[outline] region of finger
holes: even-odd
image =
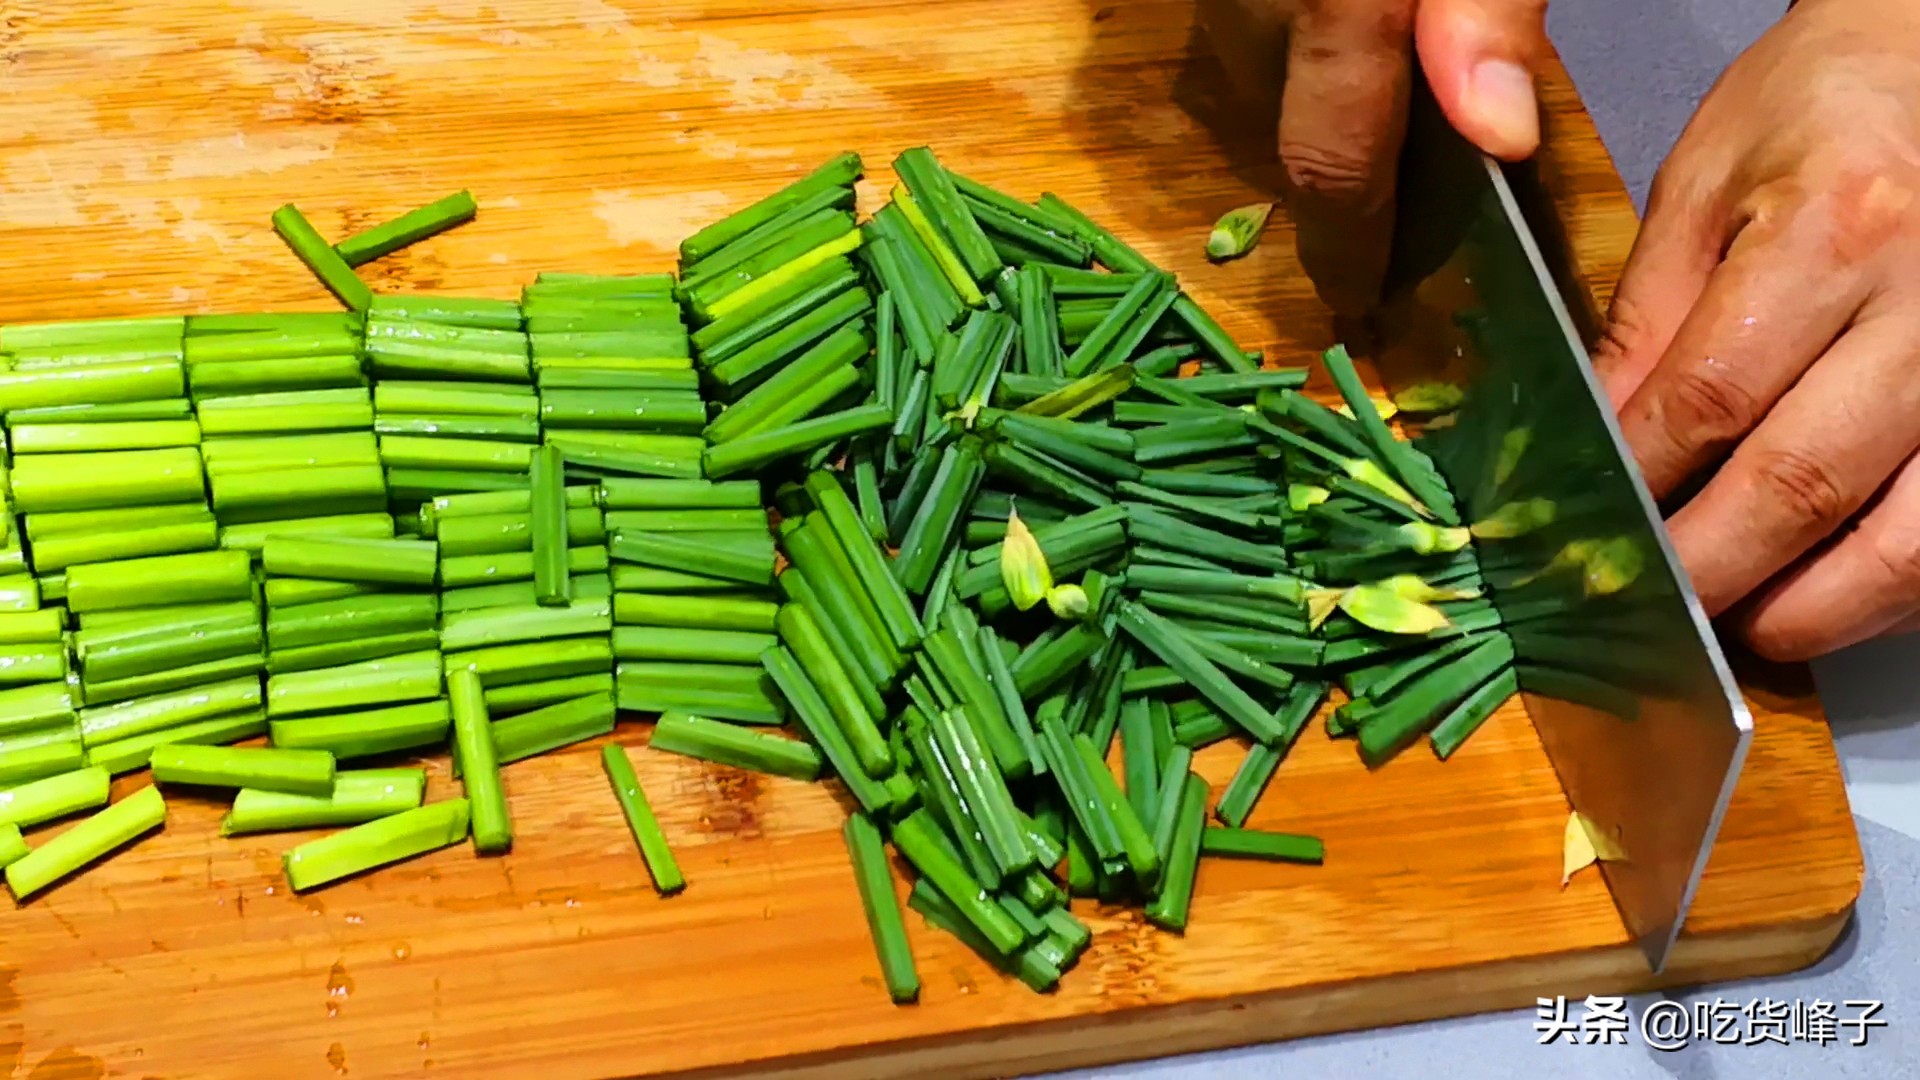
[[[1341,315],[1360,315],[1377,301],[1387,267],[1393,223],[1394,172],[1404,138],[1410,79],[1412,0],[1320,0],[1309,5],[1292,27],[1279,127],[1279,151],[1286,173],[1301,262],[1328,304]]]
[[[1833,258],[1826,199],[1806,200],[1765,192],[1759,205],[1770,207],[1740,232],[1726,258],[1716,269],[1660,359],[1620,411],[1620,425],[1656,498],[1664,498],[1697,471],[1715,462],[1752,429],[1857,312],[1867,290],[1867,278],[1858,266],[1839,265]]]
[[[1756,651],[1771,659],[1787,661],[1807,660],[1885,633],[1920,629],[1915,613],[1920,613],[1920,465],[1910,458],[1855,529],[1768,589],[1739,620],[1738,627]]]
[[[1646,212],[1608,311],[1605,329],[1592,357],[1597,374],[1617,409],[1623,406],[1660,360],[1690,310],[1695,306],[1732,236],[1726,216],[1712,211],[1712,197],[1687,169],[1684,141],[1657,175],[1651,189]]]
[[[1286,41],[1286,13],[1282,5],[1271,0],[1198,0],[1197,15],[1229,80],[1243,100],[1260,104],[1271,110],[1278,101]]]
[[[1920,381],[1912,377],[1912,360],[1919,341],[1908,320],[1884,318],[1850,328],[1784,397],[1699,494],[1668,521],[1675,547],[1708,613],[1716,616],[1824,540],[1856,513],[1920,445]]]
[[[1415,36],[1422,68],[1441,108],[1453,126],[1485,152],[1506,160],[1520,160],[1534,153],[1540,142],[1539,107],[1532,73],[1544,52],[1546,0],[1426,0],[1419,9]]]

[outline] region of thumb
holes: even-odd
[[[1544,20],[1547,0],[1424,0],[1417,11],[1416,44],[1420,61],[1440,107],[1455,128],[1484,151],[1504,160],[1519,160],[1532,155],[1540,143],[1540,123],[1532,67],[1546,47]]]

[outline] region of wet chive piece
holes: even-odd
[[[655,725],[649,744],[652,748],[808,782],[818,777],[821,766],[818,750],[804,742],[708,719],[687,713],[670,711],[663,714]]]
[[[874,402],[771,429],[761,431],[707,449],[701,459],[709,479],[723,479],[856,436],[883,429],[892,424],[893,416],[883,404]]]
[[[775,645],[762,652],[761,661],[788,703],[790,710],[835,773],[867,813],[890,814],[894,803],[883,784],[870,775],[844,733],[826,699],[801,664],[786,647]]]
[[[88,747],[85,752],[85,766],[106,769],[113,776],[143,768],[147,765],[152,750],[157,746],[178,743],[225,744],[267,733],[267,720],[263,709],[255,708],[176,725]]]
[[[987,753],[964,710],[958,707],[929,715],[929,729],[951,769],[996,866],[1003,877],[1014,875],[1036,863],[1026,840],[1024,826],[1003,778]]]
[[[914,812],[894,825],[892,836],[897,849],[959,910],[962,917],[988,941],[996,952],[1010,954],[1027,943],[1028,936],[1008,913],[991,899],[954,856],[940,833],[939,827],[924,809]]]
[[[1259,742],[1271,744],[1280,738],[1282,730],[1276,719],[1229,679],[1195,644],[1190,634],[1138,604],[1122,602],[1119,612],[1119,625],[1145,648],[1188,680],[1198,692]]]
[[[1205,818],[1208,789],[1204,781],[1196,774],[1189,772],[1185,777],[1159,893],[1145,909],[1148,920],[1167,930],[1182,931],[1186,928],[1199,856],[1206,827]]]
[[[291,249],[341,302],[354,311],[365,312],[373,299],[371,289],[354,274],[352,266],[322,238],[297,207],[290,203],[276,210],[272,216],[273,227]]]
[[[283,865],[290,887],[301,893],[334,881],[461,842],[468,837],[470,808],[467,799],[451,799],[404,811],[296,846],[283,854]]]
[[[597,690],[578,697],[557,702],[492,723],[491,728],[498,763],[503,766],[610,733],[615,727],[616,713],[614,696],[606,690]],[[460,761],[455,759],[455,774],[460,775]]]
[[[1229,826],[1237,828],[1243,824],[1274,775],[1282,759],[1282,752],[1257,743],[1250,747],[1237,771],[1220,797],[1215,813],[1219,820]]]
[[[558,449],[544,445],[535,451],[530,470],[529,493],[536,601],[543,606],[566,606],[571,600],[571,582],[567,561],[569,538],[567,499],[563,461]],[[589,510],[597,518],[599,510]]]
[[[886,775],[893,767],[892,755],[872,713],[854,686],[854,679],[861,677],[845,668],[829,644],[820,624],[806,606],[790,603],[782,606],[777,618],[780,638],[798,660],[808,677],[826,699],[837,723],[868,775],[878,777]]]
[[[893,884],[893,877],[879,830],[864,814],[852,814],[847,820],[843,833],[869,929],[891,998],[898,1004],[917,1000],[920,985]]]
[[[500,775],[498,758],[480,676],[468,667],[449,672],[447,679],[453,717],[453,741],[459,753],[466,796],[471,808],[474,845],[479,854],[502,854],[511,847],[513,839],[511,820]]]
[[[657,893],[662,896],[671,896],[685,889],[685,879],[659,825],[625,748],[616,744],[610,743],[602,748],[602,763],[632,834],[639,848]]]
[[[681,242],[680,251],[683,268],[690,268],[719,249],[775,219],[781,214],[823,190],[852,186],[863,174],[859,154],[845,153],[832,159],[801,180],[699,231]]]
[[[670,534],[616,531],[610,536],[606,550],[612,559],[660,569],[699,574],[763,587],[772,583],[777,557],[774,541],[763,529],[754,534],[736,533],[683,532]]]
[[[326,796],[334,789],[335,761],[331,753],[324,750],[273,748],[236,748],[183,744],[157,746],[148,761],[156,782],[219,787],[248,788],[299,795]]]
[[[776,725],[785,721],[786,704],[774,695],[761,670],[743,665],[697,664],[621,661],[616,668],[616,701],[622,710],[646,712],[695,712],[703,717],[755,725]]]
[[[463,190],[345,238],[334,245],[334,250],[349,267],[361,265],[472,219],[478,209],[470,192]]]
[[[166,814],[166,805],[158,788],[146,787],[80,822],[64,832],[44,842],[5,867],[5,878],[17,902],[23,902],[61,879],[98,860],[163,824]]]
[[[0,793],[0,825],[26,828],[106,804],[109,798],[111,774],[102,767],[86,767],[32,781]]]
[[[893,161],[896,173],[952,246],[974,282],[985,281],[1002,267],[1002,262],[961,196],[951,177],[927,147],[916,147],[903,152]]]
[[[892,564],[895,577],[908,592],[915,595],[925,595],[985,470],[977,443],[972,440],[962,440],[949,446],[943,451],[927,497],[920,502],[900,543],[900,553]]]
[[[269,724],[270,740],[276,747],[327,751],[338,759],[367,757],[446,743],[451,723],[450,703],[445,698],[393,707],[297,719],[275,720]]]
[[[321,795],[293,794],[250,788],[240,790],[221,825],[221,836],[356,825],[420,807],[425,791],[425,771],[418,768],[394,768],[338,772],[328,793]]]
[[[1325,861],[1324,843],[1318,837],[1234,828],[1207,827],[1202,834],[1201,855],[1318,865]]]
[[[1432,728],[1430,737],[1435,754],[1443,760],[1451,757],[1503,703],[1519,691],[1518,671],[1509,667],[1463,699]],[[0,817],[4,817],[4,810],[0,810]]]
[[[1363,759],[1371,766],[1382,764],[1435,724],[1450,709],[1514,662],[1513,642],[1503,633],[1491,635],[1486,641],[1454,663],[1411,683],[1369,713],[1359,726],[1360,748]]]

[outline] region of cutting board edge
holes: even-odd
[[[1850,899],[1841,909],[1817,918],[1726,933],[1682,938],[1663,973],[1650,973],[1637,946],[1629,944],[1295,989],[1222,998],[1207,998],[884,1044],[852,1055],[838,1051],[663,1074],[678,1080],[705,1080],[722,1077],[776,1077],[782,1080],[906,1080],[933,1075],[954,1080],[1001,1077],[1132,1062],[1532,1007],[1539,998],[1628,995],[1703,983],[1784,975],[1814,965],[1834,947],[1851,920],[1854,904]]]

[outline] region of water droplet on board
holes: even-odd
[[[364,923],[364,918],[358,914],[350,913],[345,916],[345,920],[348,924],[359,925]]]
[[[568,908],[579,908],[581,905],[577,899],[569,897],[565,899],[564,906]]]
[[[423,1051],[427,1050],[430,1045],[430,1033],[424,1031],[420,1033],[418,1041],[418,1048]]]
[[[352,995],[354,988],[354,982],[342,961],[337,961],[331,966],[327,986],[327,994],[329,998],[344,1000]]]
[[[393,957],[397,960],[404,960],[410,957],[411,953],[411,948],[407,943],[403,942],[396,945],[393,949]]]

